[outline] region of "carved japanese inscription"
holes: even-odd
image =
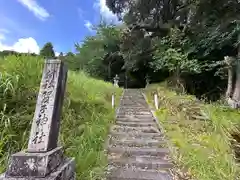
[[[66,74],[67,72],[63,66],[63,63],[59,60],[47,60],[45,64],[39,92],[36,107],[30,136],[28,146],[28,152],[45,152],[57,147],[57,143],[60,119],[60,115],[63,97],[64,97],[64,93],[66,80]]]

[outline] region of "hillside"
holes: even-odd
[[[36,35],[26,33],[26,37],[33,36],[42,45],[35,51],[29,51],[33,48],[23,48],[23,43],[12,44],[15,48],[8,46],[14,36],[24,39],[17,30],[22,28],[13,28],[16,34],[0,29],[0,85],[0,172],[5,171],[5,165],[9,155],[26,147],[36,102],[43,64],[43,57],[53,59],[57,58],[65,62],[69,68],[67,87],[63,110],[59,143],[65,147],[67,157],[74,157],[76,161],[77,178],[85,180],[94,179],[102,179],[103,170],[107,163],[103,148],[104,141],[107,137],[109,127],[114,121],[115,114],[111,106],[111,95],[115,91],[118,101],[122,92],[121,88],[114,88],[111,83],[114,77],[118,78],[120,87],[136,89],[124,95],[119,111],[121,118],[116,114],[115,132],[128,137],[131,132],[138,132],[131,137],[136,147],[129,148],[119,144],[121,152],[128,150],[134,153],[144,153],[148,155],[149,149],[138,148],[136,152],[138,140],[135,135],[139,133],[152,131],[150,127],[140,128],[149,124],[155,128],[156,123],[146,103],[138,90],[144,89],[151,105],[154,91],[158,93],[160,109],[155,113],[164,128],[165,133],[155,129],[153,136],[165,136],[169,139],[167,147],[170,151],[181,180],[185,173],[197,180],[240,180],[239,168],[240,150],[240,23],[240,2],[231,0],[183,0],[141,0],[137,1],[125,0],[96,0],[92,2],[70,6],[70,0],[62,11],[59,6],[51,5],[61,12],[62,17],[57,18],[54,10],[49,14],[52,23],[58,20],[61,24],[60,30],[56,24],[43,26]],[[120,175],[131,175],[133,168],[129,168],[131,173],[127,174],[117,171],[112,179],[123,179]],[[129,176],[125,179],[147,179],[140,173],[134,172],[136,176]],[[152,157],[145,163],[152,167],[154,159],[156,167],[161,163],[156,159]],[[159,169],[151,167],[154,171],[149,174],[156,174],[149,179],[159,179]],[[159,138],[151,148],[150,152],[159,154],[161,150],[157,153]],[[106,12],[112,17],[116,17],[116,21],[103,16]],[[95,15],[97,6],[100,11],[101,19]],[[128,121],[134,120],[133,115],[140,114],[135,123]],[[128,167],[128,156],[121,166]],[[148,140],[140,138],[142,148]],[[84,7],[90,4],[93,9],[89,10]],[[66,16],[65,12],[66,7],[71,13]],[[137,122],[145,118],[146,122],[142,124]],[[63,25],[65,21],[76,24]],[[143,161],[141,167],[147,169]],[[32,24],[37,30],[40,26]],[[26,24],[16,19],[19,24]],[[121,139],[127,144],[125,137]],[[74,177],[73,172],[68,178]],[[26,46],[31,46],[27,41]],[[144,113],[149,114],[144,118]],[[31,11],[29,6],[24,5]],[[112,146],[116,145],[113,140]],[[83,13],[82,9],[88,13]]]
[[[114,112],[111,107],[111,93],[116,92],[118,98],[121,93],[121,89],[114,88],[111,83],[107,83],[103,81],[91,78],[82,72],[70,72],[68,74],[67,86],[61,122],[60,139],[60,144],[64,146],[66,153],[69,157],[74,157],[76,161],[77,179],[97,179],[101,174],[106,162],[105,156],[103,152],[103,144],[108,132],[108,128],[114,119]],[[24,56],[10,56],[0,60],[0,121],[0,172],[4,171],[7,159],[12,152],[17,152],[26,147],[36,102],[36,98],[42,74],[43,61],[40,57]]]
[[[239,161],[239,140],[240,112],[238,111],[232,110],[227,107],[217,103],[211,104],[205,104],[194,97],[189,95],[180,95],[175,92],[170,90],[166,84],[166,83],[151,85],[145,90],[150,104],[153,105],[153,94],[157,91],[159,99],[159,110],[155,113],[165,131],[166,137],[169,139],[168,144],[171,148],[171,152],[176,168],[177,172],[179,172],[180,178],[184,176],[183,172],[195,178],[193,179],[206,180],[218,180],[222,179],[235,180],[240,177],[240,171],[239,166],[237,163],[237,158]]]

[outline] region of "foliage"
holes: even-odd
[[[160,70],[165,68],[166,69],[170,72],[177,72],[179,75],[184,72],[193,73],[200,73],[201,67],[199,62],[195,59],[189,59],[189,55],[186,51],[184,52],[184,42],[186,42],[187,41],[180,36],[173,33],[171,37],[168,37],[160,39],[157,43],[157,48],[154,53],[153,59],[154,61],[150,63],[152,66],[154,70]],[[179,32],[178,30],[174,33]]]
[[[155,60],[152,64],[155,70],[160,70],[164,68],[169,69],[167,70],[171,73],[177,73],[177,74],[179,77],[181,73],[186,72],[194,72],[192,73],[200,72],[200,69],[197,63],[198,63],[197,60],[189,60],[187,54],[183,54],[178,48],[177,50],[175,49],[170,48],[163,52],[160,51],[156,51],[154,58]]]
[[[61,123],[60,142],[65,149],[66,156],[74,157],[76,161],[77,179],[101,179],[102,174],[106,163],[106,159],[103,150],[103,143],[107,136],[109,125],[114,121],[114,113],[111,107],[111,95],[115,90],[118,100],[121,90],[113,87],[112,84],[99,80],[92,79],[82,72],[75,73],[70,71],[68,75],[67,88],[65,97]],[[1,73],[0,80],[0,142],[0,172],[5,171],[7,160],[11,154],[26,148],[32,119],[36,103],[37,95],[41,78],[41,74],[43,66],[43,59],[39,57],[23,56],[8,56],[0,61],[0,69]]]
[[[63,53],[64,52],[60,52],[58,57],[60,58],[64,56]]]
[[[15,51],[7,50],[3,50],[5,51],[0,51],[0,57],[4,57],[10,55],[25,55],[38,56],[34,53],[20,53]]]
[[[114,69],[115,61],[118,60],[118,67],[120,62],[121,64],[122,59],[121,55],[119,53],[119,48],[120,29],[113,26],[108,26],[100,25],[97,29],[97,33],[95,36],[89,37],[86,38],[81,45],[77,44],[76,47],[78,52],[76,56],[77,65],[79,69],[83,69],[91,75],[96,77],[100,77],[104,79],[108,77],[112,77],[113,72],[119,73],[117,72],[121,71],[121,68]],[[112,70],[113,71],[112,73],[109,72],[109,65]]]
[[[51,42],[47,42],[49,43],[46,43],[40,51],[40,56],[44,57],[45,58],[54,58],[55,56],[55,54],[52,43]]]
[[[194,179],[215,180],[225,179],[234,180],[240,177],[240,170],[235,160],[232,144],[234,141],[232,134],[236,133],[240,134],[239,130],[237,128],[239,124],[238,118],[240,118],[240,113],[237,111],[231,110],[226,107],[223,107],[218,104],[204,104],[192,96],[182,95],[178,95],[173,91],[169,90],[163,82],[161,85],[151,85],[146,90],[149,102],[149,103],[153,103],[153,98],[152,93],[157,90],[159,99],[161,103],[161,108],[156,113],[157,116],[162,125],[169,140],[169,145],[171,149],[172,156],[177,168],[182,172],[187,168],[189,173]]]
[[[64,105],[63,124],[61,140],[66,146],[68,155],[76,157],[77,163],[78,177],[82,179],[101,179],[97,173],[103,162],[102,144],[107,132],[107,128],[112,121],[113,113],[110,109],[109,99],[113,90],[111,84],[89,78],[86,74],[98,79],[111,80],[117,73],[120,78],[120,84],[129,87],[144,87],[147,76],[151,83],[165,80],[175,76],[181,79],[180,85],[184,84],[184,88],[189,93],[196,95],[199,99],[205,96],[209,100],[218,100],[226,88],[227,67],[223,57],[231,56],[238,60],[240,53],[239,35],[240,31],[239,19],[240,3],[234,0],[173,0],[169,1],[161,0],[140,0],[136,1],[124,0],[107,0],[106,5],[122,20],[122,24],[110,25],[102,22],[95,28],[96,34],[85,38],[82,42],[76,44],[76,55],[70,52],[65,55],[61,53],[58,58],[64,61],[73,72],[69,73],[68,89],[67,97]],[[226,110],[212,104],[210,105],[197,104],[195,99],[185,102],[185,96],[180,96],[159,87],[159,93],[162,97],[163,106],[158,114],[171,140],[178,148],[176,154],[176,162],[189,168],[198,179],[233,179],[236,169],[236,165],[232,159],[228,133],[235,128],[235,120],[240,114],[236,111]],[[0,60],[0,68],[1,72],[0,81],[0,125],[1,131],[0,155],[2,162],[13,151],[26,147],[26,137],[34,108],[42,67],[42,59],[38,57],[26,56],[11,51],[0,53],[0,57],[10,54],[18,54]],[[52,44],[47,42],[39,54],[43,57],[55,58]],[[207,117],[208,121],[191,121]],[[174,121],[170,123],[167,117],[173,117]]]

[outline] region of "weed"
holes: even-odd
[[[165,130],[168,137],[173,159],[178,167],[187,168],[190,174],[197,179],[202,180],[235,180],[239,175],[240,170],[235,160],[234,151],[231,145],[232,138],[231,133],[237,131],[237,125],[239,124],[240,112],[236,110],[232,110],[226,107],[222,107],[218,104],[205,104],[197,100],[195,97],[187,95],[178,95],[174,91],[170,91],[164,84],[159,85],[151,85],[146,91],[150,104],[153,100],[152,92],[157,90],[159,96],[160,106],[161,108],[155,113]]]

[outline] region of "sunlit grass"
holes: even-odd
[[[174,92],[167,89],[165,85],[161,84],[162,85],[152,85],[147,90],[147,95],[150,104],[153,98],[152,93],[157,90],[159,96],[160,108],[156,113],[159,120],[164,128],[169,141],[173,158],[176,164],[180,168],[186,167],[190,174],[197,179],[202,180],[236,180],[239,176],[240,169],[235,160],[233,149],[231,144],[232,140],[231,133],[239,131],[236,126],[240,124],[240,112],[236,110],[232,110],[217,104],[207,104],[197,101],[195,97],[186,95],[178,95]]]
[[[106,158],[103,152],[103,146],[108,132],[108,128],[114,120],[114,111],[111,107],[111,94],[115,91],[118,101],[121,93],[121,89],[116,89],[109,83],[91,78],[82,72],[77,73],[69,72],[61,123],[62,123],[59,142],[65,149],[65,154],[70,157],[74,157],[76,161],[77,179],[101,179],[106,162]],[[6,167],[6,163],[9,155],[22,149],[26,148],[32,119],[35,107],[37,95],[42,74],[43,60],[37,57],[25,56],[20,57],[10,56],[0,60],[0,132],[0,172],[4,171]]]

